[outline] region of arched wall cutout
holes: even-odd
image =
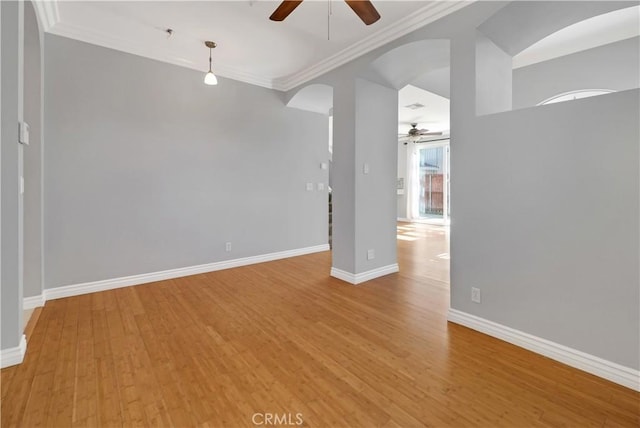
[[[400,89],[424,74],[440,69],[448,67],[450,62],[450,44],[449,40],[443,39],[426,39],[405,44],[386,52],[372,62],[369,67],[369,70],[382,78],[389,86]]]
[[[633,2],[610,1],[604,2],[512,2],[498,12],[478,27],[479,31],[494,42],[499,47],[509,55],[514,56],[550,35],[567,27],[590,18],[610,12],[634,6]]]
[[[325,84],[312,84],[304,87],[295,93],[287,103],[288,107],[329,115],[333,107],[333,87]]]

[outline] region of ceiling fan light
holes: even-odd
[[[217,85],[218,81],[217,82],[217,78],[214,73],[210,70],[205,75],[204,79],[204,83],[208,85]]]

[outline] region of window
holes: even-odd
[[[596,96],[616,92],[615,90],[601,89],[586,89],[580,90],[567,92],[553,96],[538,104],[539,105],[543,105],[561,102]]]

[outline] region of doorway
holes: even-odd
[[[411,194],[412,218],[416,221],[442,225],[450,225],[450,151],[449,138],[417,143],[413,145],[413,150],[409,153],[412,172],[412,180],[413,188]]]

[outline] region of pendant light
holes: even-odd
[[[217,85],[217,78],[213,72],[212,71],[212,65],[211,50],[216,47],[216,43],[211,41],[205,41],[205,45],[209,48],[210,52],[209,57],[209,69],[204,78],[204,83],[208,85]]]

